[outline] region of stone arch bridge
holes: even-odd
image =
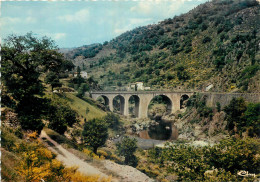
[[[91,95],[94,100],[97,100],[101,96],[104,100],[105,104],[112,112],[114,109],[113,105],[113,101],[117,96],[120,100],[120,112],[122,115],[129,116],[129,101],[130,97],[135,100],[134,110],[136,117],[141,118],[148,117],[148,107],[153,98],[160,95],[166,99],[167,103],[167,109],[168,113],[173,113],[180,109],[181,109],[181,102],[189,98],[195,92],[177,92],[155,91],[98,91],[94,92],[91,92]],[[260,93],[249,93],[245,94],[241,93],[219,93],[199,92],[203,95],[206,95],[206,104],[209,106],[215,106],[218,101],[222,107],[228,104],[233,97],[244,97],[246,101],[255,103],[256,102],[260,102]]]
[[[104,91],[100,92],[92,92],[91,95],[94,100],[96,100],[100,97],[104,98],[105,104],[112,112],[114,109],[113,105],[113,101],[117,96],[120,100],[120,113],[123,115],[128,116],[129,114],[129,100],[132,96],[135,102],[134,110],[135,110],[136,117],[140,118],[147,117],[148,115],[148,107],[153,98],[157,96],[162,96],[166,98],[167,104],[167,111],[170,113],[174,112],[180,109],[181,105],[181,98],[188,98],[194,93],[192,92],[173,92],[151,91],[135,91],[129,92],[123,91],[119,91],[107,92]]]

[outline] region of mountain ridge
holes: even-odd
[[[75,65],[79,66],[88,71],[103,87],[103,89],[111,89],[111,86],[126,86],[130,83],[140,81],[154,89],[161,89],[170,90],[178,88],[192,91],[196,90],[203,91],[207,85],[213,85],[211,91],[220,92],[259,92],[260,88],[259,81],[259,71],[260,53],[257,44],[260,40],[259,29],[260,10],[258,1],[252,0],[247,0],[237,1],[227,0],[223,1],[215,0],[200,5],[185,14],[164,20],[157,24],[139,27],[124,33],[110,41],[100,44],[94,48],[89,48],[85,49],[77,48],[75,54],[75,49],[66,54],[68,58],[73,59]]]

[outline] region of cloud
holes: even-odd
[[[26,23],[36,23],[37,21],[37,19],[33,17],[27,17],[25,20]]]
[[[114,33],[117,35],[119,35],[131,29],[130,28],[128,25],[127,27],[121,28],[116,28],[114,29]]]
[[[136,5],[130,8],[130,11],[136,13],[140,15],[147,16],[152,16],[159,17],[161,16],[166,17],[171,16],[176,13],[176,11],[180,10],[180,9],[184,3],[184,0],[179,0],[167,1],[158,0],[154,1],[145,1],[147,2],[142,1],[140,2]]]
[[[36,18],[32,17],[26,17],[25,19],[14,17],[16,18],[12,17],[2,17],[0,21],[1,25],[2,26],[13,25],[21,23],[27,23],[25,24],[35,23],[37,22]]]
[[[116,23],[115,25],[116,29],[115,27],[114,32],[116,35],[119,35],[136,27],[141,26],[144,24],[148,23],[153,20],[150,18],[130,18],[121,22]],[[122,24],[126,22],[127,22],[129,23],[126,24]]]
[[[68,35],[65,33],[60,33],[62,32],[58,33],[46,33],[45,30],[40,30],[42,31],[39,31],[41,36],[45,36],[46,34],[46,36],[51,38],[55,40],[56,41],[63,39]]]
[[[3,26],[9,24],[15,24],[20,22],[22,20],[20,18],[6,17],[2,17],[0,21],[1,22],[1,26]]]
[[[89,19],[89,10],[87,9],[82,9],[82,10],[75,12],[77,13],[65,15],[63,16],[59,16],[58,19],[62,21],[71,22],[78,22],[82,23]]]
[[[152,7],[152,3],[148,2],[140,2],[135,6],[130,8],[130,11],[135,12],[142,14],[147,14],[147,15],[151,13],[153,8]]]
[[[54,33],[56,34],[52,34],[54,35],[52,36],[55,40],[59,40],[65,38],[66,37],[66,33]]]
[[[150,18],[130,18],[129,20],[130,24],[135,25],[139,25],[147,23],[153,20]]]

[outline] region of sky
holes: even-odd
[[[0,28],[0,34],[2,41],[10,34],[24,35],[29,32],[38,37],[47,36],[54,40],[60,48],[68,48],[77,47],[94,43],[102,43],[105,41],[109,41],[121,34],[127,31],[135,28],[141,26],[158,23],[158,22],[168,18],[172,18],[176,15],[179,15],[187,12],[198,5],[209,0],[158,0],[154,1],[150,0],[143,1],[139,0],[98,0],[92,1],[22,1],[1,1]]]

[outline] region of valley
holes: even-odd
[[[2,46],[1,121],[1,142],[2,164],[1,177],[3,181],[32,182],[38,181],[59,182],[139,182],[152,181],[157,182],[192,181],[235,181],[254,182],[260,180],[260,46],[260,6],[257,0],[213,0],[204,3],[181,15],[163,20],[158,23],[139,27],[125,32],[110,41],[72,48],[58,49],[54,41],[47,37],[37,38],[32,32],[25,35],[10,35]]]

